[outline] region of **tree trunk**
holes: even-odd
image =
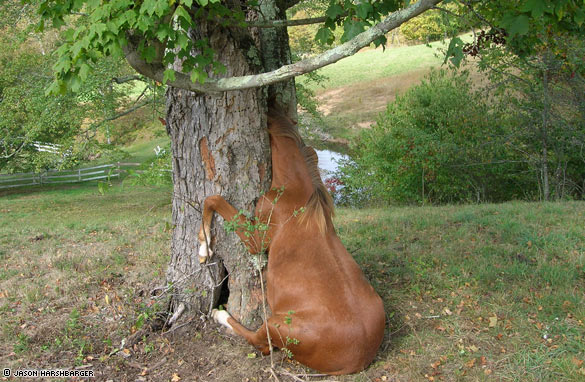
[[[212,244],[213,256],[205,265],[200,265],[198,259],[199,244],[197,235],[201,222],[201,207],[206,197],[218,193],[238,209],[253,213],[258,196],[269,188],[271,176],[269,141],[266,129],[266,98],[273,95],[291,110],[297,109],[293,81],[268,89],[256,89],[211,95],[202,95],[170,87],[167,93],[167,128],[170,136],[173,156],[173,174],[174,190],[172,206],[172,219],[174,227],[172,235],[171,258],[167,273],[168,284],[172,286],[171,311],[186,308],[182,318],[205,315],[220,302],[226,306],[226,282],[229,290],[226,309],[245,326],[256,327],[261,321],[261,294],[258,274],[250,261],[250,257],[235,234],[227,234],[223,228],[223,219],[216,213],[212,225]],[[227,70],[223,75],[227,77],[252,74],[290,63],[287,31],[283,27],[275,33],[253,31],[249,35],[242,28],[232,30],[216,25],[200,25],[192,33],[194,39],[206,38]],[[274,5],[274,1],[265,1],[262,6],[274,11],[263,13],[276,18],[285,16]],[[248,16],[253,20],[257,15]]]
[[[550,188],[548,162],[549,161],[548,154],[548,136],[549,114],[549,105],[548,72],[548,61],[545,56],[544,62],[544,66],[542,78],[543,78],[543,100],[542,123],[541,134],[542,150],[541,167],[543,186],[543,199],[547,202],[550,198]]]

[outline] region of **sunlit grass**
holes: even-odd
[[[417,70],[440,66],[444,60],[444,53],[448,46],[449,40],[426,44],[389,48],[385,50],[369,48],[365,49],[354,55],[320,69],[318,73],[328,78],[320,85],[310,82],[306,85],[318,92],[356,83],[372,81],[376,79],[390,77]],[[307,82],[306,76],[301,76],[296,79],[303,84]],[[465,35],[461,38],[466,41],[471,39],[471,35]]]

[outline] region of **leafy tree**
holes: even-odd
[[[414,41],[428,42],[435,41],[462,33],[467,24],[463,7],[455,2],[447,3],[444,9],[440,9],[431,10],[422,15],[403,24],[400,28],[400,32],[407,40]]]
[[[464,52],[479,58],[479,67],[497,85],[496,90],[507,105],[516,123],[512,127],[510,146],[517,150],[532,167],[541,199],[546,200],[568,196],[583,195],[583,168],[579,158],[580,142],[585,136],[581,98],[578,94],[582,94],[584,68],[583,64],[585,12],[581,3],[570,1],[553,2],[540,0],[528,2],[513,13],[508,6],[500,10],[492,10],[493,14],[501,14],[501,27],[492,24],[489,33],[482,32],[478,41],[464,47]]]
[[[523,182],[517,173],[526,169],[526,165],[511,157],[502,142],[501,137],[505,136],[503,116],[479,93],[473,90],[467,73],[451,73],[445,70],[431,72],[419,85],[413,87],[389,105],[386,112],[381,114],[372,129],[363,131],[353,150],[355,163],[349,163],[342,169],[346,195],[357,192],[367,192],[372,199],[388,203],[442,203],[476,201],[497,201],[517,196],[517,182]]]
[[[316,39],[321,43],[333,44],[335,29],[342,28],[341,45],[316,56],[292,63],[286,26],[293,22],[286,19],[286,10],[298,4],[298,0],[233,1],[205,0],[145,0],[137,2],[126,0],[71,0],[65,1],[41,0],[39,8],[44,22],[65,30],[66,42],[57,50],[56,78],[51,91],[77,90],[102,56],[125,57],[129,64],[141,74],[170,86],[167,95],[167,124],[173,155],[173,224],[172,255],[167,277],[173,288],[171,306],[174,313],[172,323],[186,310],[191,314],[206,313],[218,302],[222,278],[229,271],[229,309],[245,324],[251,324],[259,317],[260,303],[252,291],[259,286],[257,278],[249,272],[236,237],[227,235],[221,230],[214,231],[215,251],[224,260],[201,266],[196,262],[198,245],[195,229],[200,223],[200,205],[206,196],[219,192],[240,209],[251,210],[258,196],[269,185],[270,171],[267,135],[265,131],[265,115],[267,99],[274,98],[287,108],[290,116],[297,114],[293,78],[337,61],[372,43],[379,45],[384,43],[386,33],[438,4],[441,0],[421,0],[415,3],[392,0],[372,1],[329,0],[325,14],[318,21],[323,23],[316,33]],[[77,17],[87,17],[90,22],[71,28],[71,20]],[[462,44],[454,44],[449,54],[462,54]],[[504,1],[480,3],[484,7],[501,6]]]
[[[18,1],[5,1],[0,4],[0,11],[5,15],[0,26],[0,171],[8,172],[29,171],[70,166],[103,152],[111,152],[114,148],[109,144],[104,145],[99,142],[110,143],[111,122],[119,116],[152,103],[151,93],[133,102],[127,97],[132,85],[130,81],[143,80],[138,76],[134,75],[129,67],[122,61],[109,57],[101,58],[92,76],[85,81],[76,93],[66,93],[48,96],[46,92],[54,80],[53,74],[54,56],[50,54],[61,42],[61,31],[57,30],[40,33],[34,29],[39,20],[33,7],[23,5]],[[53,145],[58,152],[39,151],[39,145]],[[83,17],[75,22],[84,22]]]
[[[42,53],[47,48],[45,42],[37,36],[31,37],[30,11],[14,2],[4,2],[0,8],[8,17],[3,19],[0,32],[0,170],[9,171],[22,171],[55,166],[64,161],[74,159],[72,155],[67,156],[62,152],[57,155],[39,151],[35,148],[34,143],[58,143],[67,149],[75,139],[82,121],[78,108],[75,95],[69,94],[49,98],[45,98],[45,89],[52,81],[51,66],[47,56]]]

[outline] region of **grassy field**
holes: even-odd
[[[386,105],[411,87],[419,83],[431,69],[441,67],[444,60],[444,53],[450,41],[439,42],[428,44],[393,47],[386,49],[365,49],[352,56],[320,69],[318,73],[326,77],[326,80],[319,84],[308,81],[306,76],[297,77],[297,81],[307,86],[316,92],[320,111],[324,117],[321,129],[338,141],[349,143],[363,128],[367,128],[375,121],[378,114],[386,109]],[[464,41],[471,41],[471,34],[461,36]],[[473,65],[468,65],[468,69],[474,70]]]
[[[358,53],[319,70],[319,74],[326,76],[327,80],[320,84],[309,82],[306,86],[318,92],[358,83],[367,82],[380,78],[390,77],[415,70],[427,68],[440,65],[443,61],[438,49],[445,49],[446,45],[440,42],[434,42],[430,46],[422,45],[408,46],[386,49],[384,52],[381,48],[375,49],[365,49]],[[297,79],[302,83],[306,82],[305,76],[301,76]]]
[[[585,202],[545,203],[516,202],[498,205],[427,207],[403,207],[359,210],[339,209],[335,223],[340,236],[384,300],[389,322],[386,338],[374,363],[365,372],[337,379],[341,381],[584,381],[585,373]],[[170,189],[117,185],[101,196],[95,186],[86,185],[0,195],[0,367],[86,367],[98,371],[97,380],[159,381],[180,380],[269,380],[268,359],[252,355],[252,349],[240,339],[231,338],[212,328],[200,331],[193,326],[175,335],[155,333],[116,355],[122,339],[134,333],[142,317],[151,316],[159,303],[149,292],[163,283],[169,253]],[[303,369],[287,362],[284,367],[294,371]],[[281,381],[294,380],[283,374]]]

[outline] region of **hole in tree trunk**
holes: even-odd
[[[230,293],[228,283],[229,285],[229,272],[228,274],[226,269],[227,274],[221,286],[220,294],[218,304],[219,305],[226,307],[228,302],[229,296]]]

